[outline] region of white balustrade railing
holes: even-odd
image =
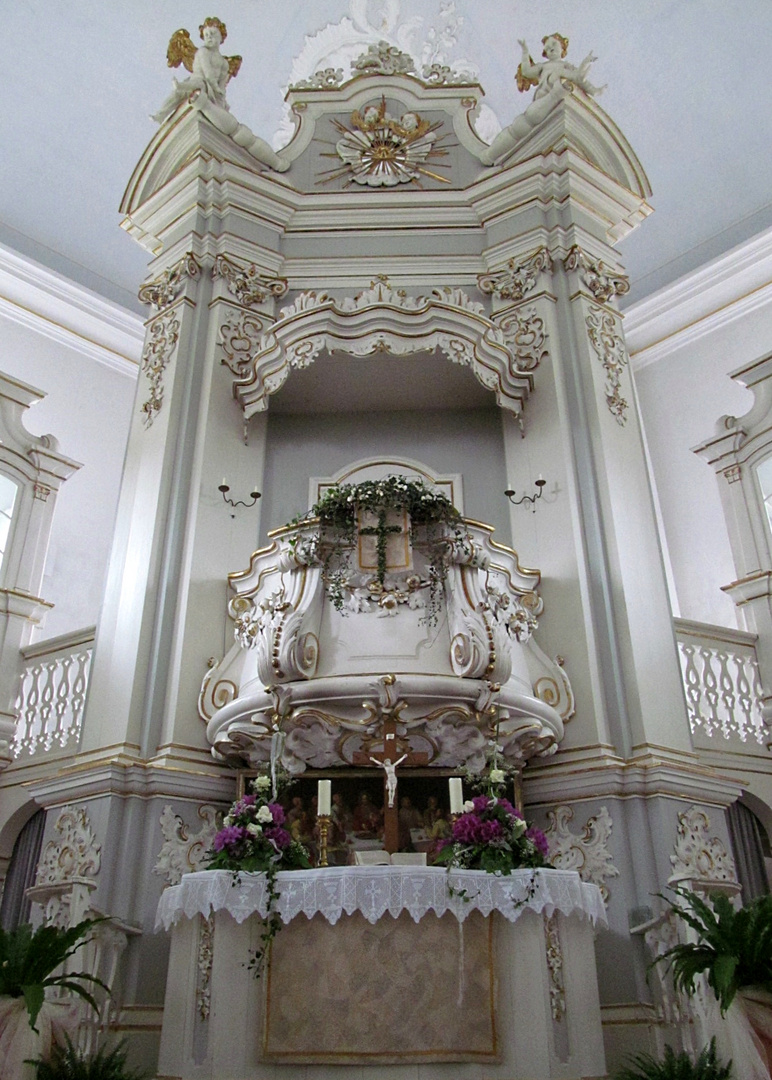
[[[674,620],[688,713],[692,734],[701,746],[719,750],[722,741],[744,744],[745,752],[768,752],[772,734],[762,715],[763,692],[755,647],[756,634],[684,620]]]
[[[68,747],[74,751],[78,748],[91,661],[95,628],[91,627],[22,648],[23,664],[16,707],[17,722],[12,751],[15,757]]]

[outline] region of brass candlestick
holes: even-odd
[[[319,867],[328,867],[328,848],[327,848],[330,819],[330,815],[318,815],[320,849],[319,850]]]

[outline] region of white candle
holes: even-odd
[[[459,777],[451,777],[449,780],[450,814],[461,814],[463,811],[463,792],[462,779]]]
[[[223,477],[221,481],[221,487],[227,487],[227,481],[225,477]]]
[[[330,816],[331,808],[331,780],[320,780],[318,783],[318,799],[317,812],[318,816]]]

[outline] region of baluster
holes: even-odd
[[[737,685],[738,703],[742,712],[735,711],[735,717],[737,733],[743,742],[747,741],[748,734],[752,727],[752,720],[751,716],[753,703],[750,684],[745,674],[744,659],[740,654],[735,654],[737,669]]]
[[[82,723],[82,716],[89,676],[92,653],[90,648],[76,655],[78,667],[77,673],[73,682],[70,700],[72,709],[72,724],[70,735],[79,745]]]
[[[749,679],[753,701],[752,708],[752,729],[755,740],[761,745],[766,745],[766,728],[761,709],[761,705],[764,692],[761,680],[757,657],[755,651],[746,657],[746,665],[749,675]]]
[[[708,715],[704,724],[707,735],[711,735],[717,730],[723,727],[717,710],[718,698],[718,681],[713,668],[714,650],[704,645],[700,650],[700,656],[703,662],[702,680],[703,684],[703,695]]]
[[[717,655],[720,667],[719,681],[721,693],[721,699],[725,713],[725,718],[722,723],[722,729],[727,738],[727,731],[731,730],[735,710],[736,698],[733,679],[729,668],[730,654],[726,651],[718,651]]]
[[[49,750],[53,742],[55,725],[52,721],[52,716],[55,691],[55,681],[58,664],[58,659],[43,665],[44,678],[40,708],[41,732],[42,744],[45,751]]]
[[[682,668],[688,715],[692,734],[695,734],[701,725],[700,704],[700,678],[695,661],[695,646],[689,643],[679,642],[679,648],[682,658]]]
[[[38,708],[41,696],[41,678],[43,674],[43,668],[41,664],[37,664],[28,669],[31,680],[24,716],[24,725],[25,731],[24,744],[30,755],[34,754],[40,739],[40,719]]]
[[[70,681],[69,677],[73,666],[74,657],[70,656],[62,658],[61,663],[60,676],[57,689],[55,709],[56,713],[56,725],[53,740],[63,747],[66,745],[69,735],[69,731],[71,724],[70,715]]]

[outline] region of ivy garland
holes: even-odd
[[[352,559],[360,535],[374,535],[376,539],[377,565],[376,579],[378,591],[383,591],[387,568],[386,562],[388,537],[400,531],[399,526],[387,525],[388,514],[406,512],[410,521],[410,541],[418,544],[427,556],[429,599],[425,621],[431,624],[436,623],[453,550],[460,548],[470,558],[474,553],[474,545],[461,515],[446,496],[433,490],[419,480],[411,480],[403,475],[392,475],[380,480],[351,484],[333,485],[308,513],[293,520],[291,526],[319,523],[319,536],[311,544],[310,554],[322,563],[329,599],[342,614],[350,577],[353,571]],[[376,515],[377,525],[360,528],[360,519],[363,511]],[[298,537],[289,542],[293,548],[297,545]]]

